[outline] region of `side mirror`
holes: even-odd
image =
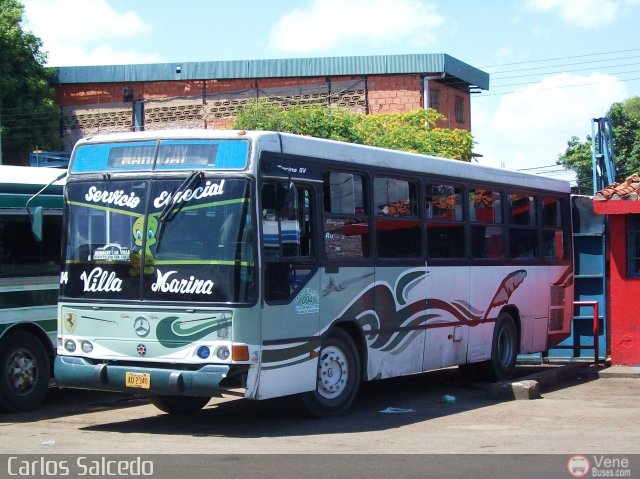
[[[287,218],[294,221],[297,217],[298,205],[298,197],[296,185],[293,181],[290,181],[288,186],[287,197]]]
[[[297,190],[295,182],[291,181],[287,184],[283,183],[278,184],[276,195],[276,212],[279,218],[282,219],[292,220],[296,219],[297,207]]]
[[[34,210],[32,218],[32,232],[36,241],[41,242],[43,238],[43,210],[41,206],[37,206]]]

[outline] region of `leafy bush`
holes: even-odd
[[[262,100],[243,109],[237,116],[231,128],[238,129],[286,132],[360,144],[470,161],[473,142],[472,136],[467,130],[439,128],[435,126],[437,121],[445,118],[441,113],[431,109],[421,109],[406,113],[366,115],[339,108],[319,106],[293,106],[285,109],[267,100]]]

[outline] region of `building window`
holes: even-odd
[[[628,215],[628,269],[627,276],[630,278],[640,279],[640,215],[636,214]]]
[[[455,117],[456,121],[460,123],[464,123],[465,121],[465,117],[464,98],[456,95],[455,100]]]
[[[429,103],[430,108],[440,111],[440,90],[436,89],[430,89],[429,96],[430,94]]]

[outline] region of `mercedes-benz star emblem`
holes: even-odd
[[[135,319],[134,324],[134,330],[136,334],[140,337],[145,337],[149,334],[150,330],[150,325],[149,321],[146,317],[140,316]]]

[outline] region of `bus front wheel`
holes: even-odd
[[[316,390],[301,395],[303,404],[308,413],[315,417],[322,418],[334,417],[344,414],[352,404],[357,394],[361,379],[361,371],[359,357],[356,346],[350,336],[343,329],[335,329],[323,342],[318,359]]]
[[[31,410],[37,408],[42,402],[47,393],[50,379],[50,363],[47,352],[40,341],[33,335],[23,331],[18,331],[9,334],[0,341],[0,409],[12,412],[19,412]]]
[[[493,337],[491,359],[480,365],[482,374],[485,380],[496,381],[509,379],[513,374],[516,364],[517,356],[519,348],[519,341],[517,329],[514,321],[512,317],[509,313],[503,312],[498,317],[495,325]]]
[[[197,412],[207,405],[210,399],[209,397],[200,397],[165,395],[161,395],[157,396],[150,396],[149,399],[152,404],[159,409],[164,412],[177,415],[190,414]]]

